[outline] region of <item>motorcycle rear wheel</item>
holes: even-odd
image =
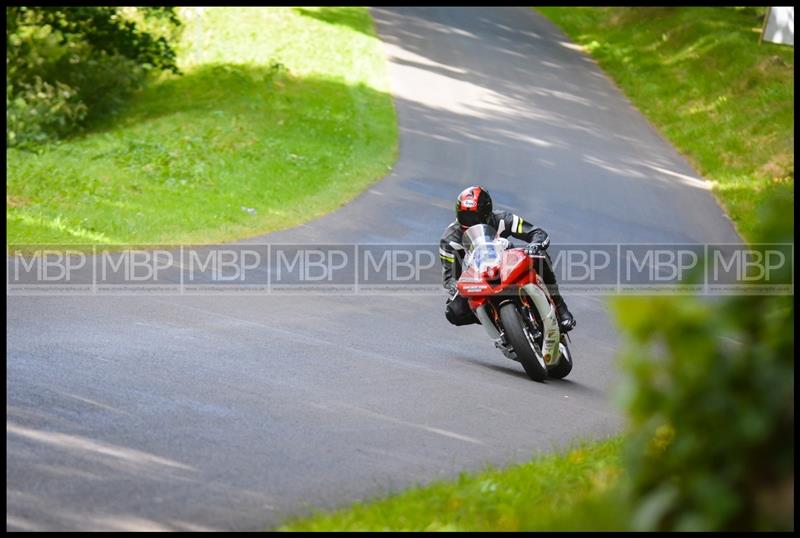
[[[510,302],[500,307],[500,316],[507,340],[513,348],[519,360],[529,377],[535,381],[544,381],[548,376],[547,368],[542,355],[538,351],[529,329],[524,322],[517,305]]]

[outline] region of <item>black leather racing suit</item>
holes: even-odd
[[[446,228],[440,240],[439,254],[443,269],[443,286],[451,292],[446,304],[446,317],[453,325],[466,325],[479,322],[468,305],[467,299],[457,294],[455,290],[455,284],[461,273],[463,259],[465,252],[462,242],[463,230],[456,220]],[[508,211],[494,210],[487,223],[499,232],[500,237],[506,238],[510,236],[528,242],[539,242],[545,250],[549,245],[549,236],[543,229],[534,226],[518,216]],[[558,309],[566,308],[559,293],[550,258],[545,251],[545,257],[535,269],[540,273]]]

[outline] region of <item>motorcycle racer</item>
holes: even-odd
[[[567,332],[575,327],[576,322],[559,292],[550,257],[546,252],[550,242],[548,234],[542,229],[535,226],[509,211],[493,210],[491,196],[482,186],[474,185],[463,190],[459,195],[456,202],[456,213],[457,219],[446,228],[440,240],[439,252],[442,265],[443,285],[449,293],[445,309],[446,318],[454,325],[466,325],[480,322],[469,307],[467,299],[459,295],[456,288],[456,282],[461,274],[464,251],[462,240],[465,229],[478,224],[487,224],[496,230],[502,238],[512,237],[520,239],[529,243],[525,250],[529,253],[543,254],[544,258],[538,259],[537,272],[541,274],[556,307],[561,332]]]

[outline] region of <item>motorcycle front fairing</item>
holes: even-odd
[[[457,284],[458,292],[469,299],[471,308],[475,309],[485,301],[487,297],[510,291],[509,287],[515,288],[537,281],[536,273],[529,259],[521,249],[513,248],[509,249],[507,240],[497,237],[496,231],[488,225],[474,225],[465,232],[463,242],[467,253],[464,261],[465,269]]]

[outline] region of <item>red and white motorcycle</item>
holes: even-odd
[[[545,256],[537,254],[528,254],[524,248],[512,248],[508,240],[497,236],[497,231],[484,223],[466,229],[462,242],[465,249],[464,269],[456,285],[460,295],[467,298],[470,307],[495,344],[507,357],[520,362],[530,378],[536,381],[543,381],[547,378],[563,378],[571,372],[573,363],[567,334],[561,334],[554,303],[542,278],[536,273],[534,260]]]

